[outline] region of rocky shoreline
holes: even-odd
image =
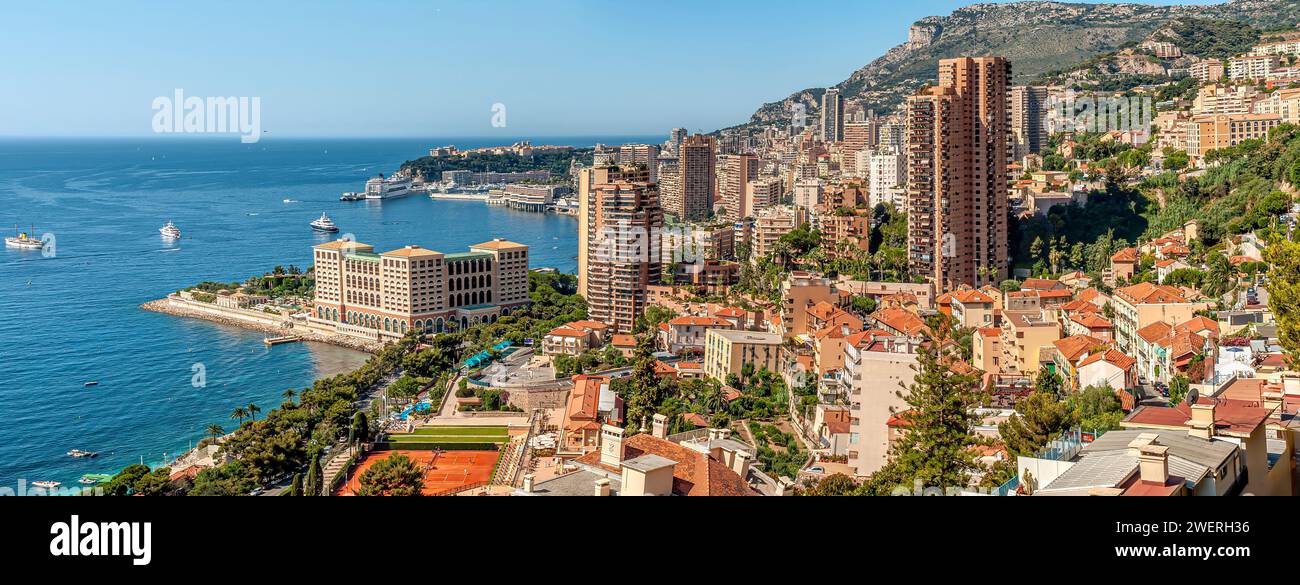
[[[299,337],[306,341],[320,342],[367,353],[375,353],[382,348],[383,343],[342,335],[328,335],[300,327],[287,329],[283,327],[232,316],[225,316],[215,313],[188,308],[183,305],[184,301],[174,302],[168,297],[147,302],[140,305],[143,310],[181,317],[195,318],[226,325],[262,332],[269,335],[280,335],[291,334]],[[212,310],[218,312],[226,310],[213,305]]]

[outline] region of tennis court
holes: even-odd
[[[360,486],[359,479],[363,472],[376,462],[399,453],[405,455],[424,470],[424,495],[433,495],[445,491],[489,481],[499,453],[495,451],[445,451],[415,450],[370,451],[357,466],[337,495],[354,495]]]

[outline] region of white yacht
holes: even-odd
[[[41,249],[43,245],[41,239],[33,237],[26,232],[20,232],[15,236],[5,237],[5,243],[6,247],[30,250]]]
[[[367,200],[377,200],[390,199],[408,196],[415,192],[412,188],[412,178],[404,176],[395,176],[386,178],[381,174],[369,179],[366,184],[365,195]]]
[[[310,224],[313,230],[323,232],[337,232],[340,230],[324,211],[319,218],[311,222]]]
[[[181,239],[181,231],[169,220],[167,224],[160,228],[159,231],[163,238],[170,240]]]

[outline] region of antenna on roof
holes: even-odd
[[[1189,390],[1185,398],[1185,403],[1189,406],[1195,405],[1199,399],[1199,391],[1194,388]]]

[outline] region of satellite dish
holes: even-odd
[[[1199,393],[1197,389],[1190,389],[1187,394],[1185,399],[1186,404],[1190,406],[1196,404],[1199,398]]]

